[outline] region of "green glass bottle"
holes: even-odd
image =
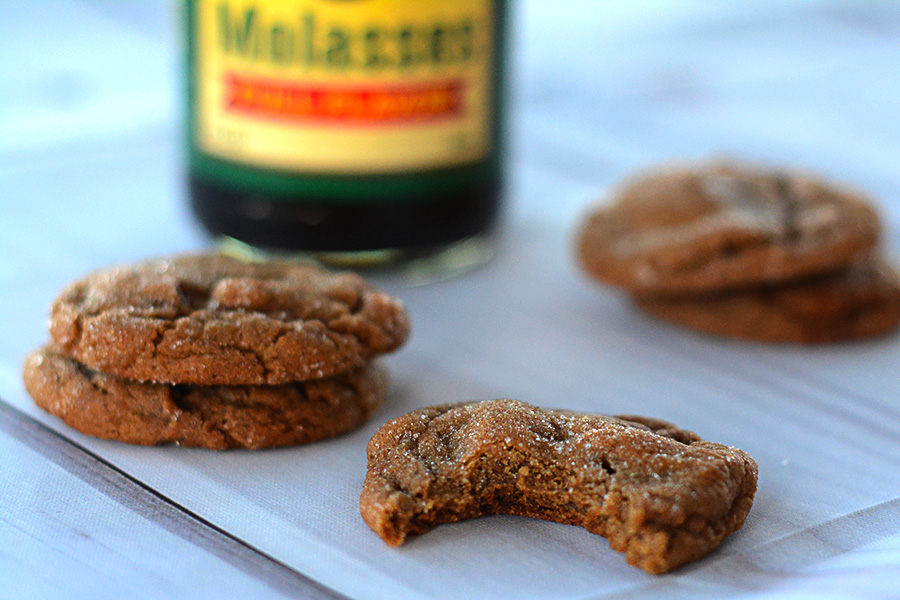
[[[186,4],[188,71],[188,118],[190,199],[193,212],[207,231],[234,247],[280,253],[299,253],[332,263],[357,264],[400,261],[457,254],[452,269],[483,261],[500,212],[503,185],[502,136],[505,3],[485,0],[189,0]]]

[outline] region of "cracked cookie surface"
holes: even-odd
[[[169,443],[218,450],[232,448],[254,449],[304,444],[336,436],[355,429],[367,421],[380,406],[387,392],[387,372],[374,363],[337,376],[319,380],[273,386],[205,386],[140,383],[90,370],[50,346],[32,352],[25,361],[24,379],[27,390],[38,406],[62,419],[66,424],[88,435],[140,445]]]
[[[437,525],[489,514],[513,514],[577,525],[607,538],[612,549],[624,552],[629,563],[652,573],[662,573],[701,557],[742,526],[751,507],[757,480],[757,465],[748,454],[735,448],[705,441],[664,421],[636,416],[612,417],[542,409],[512,399],[438,406],[414,411],[391,421],[378,430],[368,444],[368,469],[359,504],[365,522],[391,546],[401,545],[410,534],[422,534]]]
[[[67,286],[53,304],[49,331],[61,350],[92,369],[141,381],[227,385],[271,385],[330,376],[364,364],[375,356],[397,349],[409,334],[408,318],[401,302],[352,273],[330,273],[312,266],[283,263],[247,263],[220,255],[187,255],[168,259],[160,259],[97,271]]]
[[[864,256],[877,242],[880,227],[878,215],[861,195],[803,174],[721,163],[654,171],[636,177],[619,190],[611,204],[600,207],[588,215],[578,235],[578,257],[584,269],[595,278],[643,296],[708,293],[743,287],[783,282],[841,268]]]
[[[778,286],[736,291],[719,295],[679,298],[638,298],[634,301],[643,311],[662,319],[703,333],[760,341],[805,344],[820,344],[869,338],[887,334],[900,327],[900,277],[883,259],[872,258],[838,273]]]

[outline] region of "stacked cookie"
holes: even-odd
[[[387,373],[374,359],[399,347],[409,335],[408,317],[400,301],[378,290],[354,273],[333,274],[311,266],[283,263],[247,263],[219,255],[191,255],[145,262],[96,272],[67,286],[52,306],[50,329],[52,342],[28,355],[24,371],[25,386],[38,405],[88,435],[137,444],[173,443],[214,449],[271,447],[306,443],[349,432],[369,419],[387,396]]]
[[[870,337],[890,332],[900,326],[900,278],[879,251],[880,221],[870,203],[858,194],[808,175],[722,163],[710,163],[696,166],[655,170],[625,183],[612,202],[593,211],[580,228],[578,252],[581,265],[594,278],[630,291],[638,307],[651,315],[706,333],[764,341],[814,344]]]

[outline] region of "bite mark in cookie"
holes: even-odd
[[[757,466],[751,457],[739,449],[700,440],[696,435],[659,420],[637,417],[611,417],[541,409],[512,399],[438,406],[415,411],[384,424],[369,442],[367,474],[360,501],[362,515],[368,525],[390,546],[402,544],[409,535],[424,533],[437,525],[490,514],[514,514],[576,525],[608,538],[611,548],[625,553],[628,562],[652,573],[662,573],[702,557],[744,524],[756,490]]]

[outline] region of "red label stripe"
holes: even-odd
[[[368,124],[432,121],[460,115],[462,110],[462,82],[451,80],[412,85],[349,87],[329,85],[312,86],[271,79],[254,78],[230,73],[225,78],[226,89],[225,98],[226,110],[272,120],[298,120],[325,123],[345,123]]]

